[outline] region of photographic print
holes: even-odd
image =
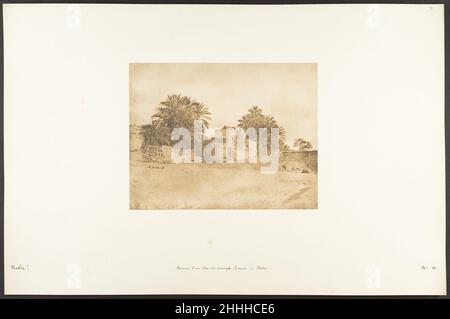
[[[15,4],[3,4],[4,83],[4,294],[13,296],[122,296],[157,298],[164,296],[327,296],[435,296],[447,294],[445,99],[445,26],[443,5],[354,4],[324,5],[265,5]]]
[[[317,209],[317,64],[212,64],[130,63],[130,209],[136,210],[169,209]]]

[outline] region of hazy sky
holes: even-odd
[[[273,116],[287,131],[287,143],[291,146],[295,138],[303,137],[312,142],[314,149],[317,149],[317,64],[311,64],[200,64],[130,64],[130,124],[141,125],[151,123],[151,117],[159,103],[171,94],[182,94],[201,102],[207,107],[211,113],[210,127],[237,126],[237,122],[247,111],[250,107],[255,105],[260,106],[264,113]]]

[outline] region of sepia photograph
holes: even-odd
[[[317,136],[317,63],[270,63],[266,64],[254,63],[234,64],[230,63],[172,64],[135,63],[129,65],[130,131],[130,209],[137,210],[168,209],[317,209],[317,193],[318,153]]]

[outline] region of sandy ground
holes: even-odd
[[[259,170],[243,164],[239,165],[226,166],[226,164],[169,164],[151,163],[132,160],[130,164],[130,209],[294,209],[317,208],[317,174],[281,171],[270,175],[261,174]]]

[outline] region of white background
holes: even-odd
[[[187,293],[257,294],[445,294],[444,76],[444,6],[427,5],[185,6],[99,5],[4,5],[5,87],[5,267],[6,294],[145,294]],[[281,211],[129,211],[128,64],[133,62],[275,62],[318,63],[319,210]],[[263,265],[268,271],[176,271],[177,266]],[[71,288],[67,266],[76,264],[79,288]],[[24,265],[26,270],[12,270],[11,265]],[[421,266],[438,267],[434,270],[421,270]]]

